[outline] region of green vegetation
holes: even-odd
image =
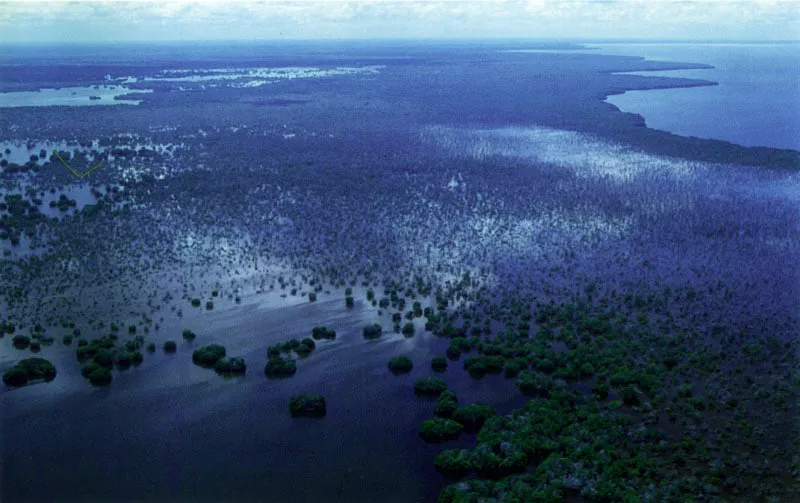
[[[332,340],[336,338],[336,331],[330,328],[323,326],[317,326],[312,329],[312,336],[314,340],[318,340],[323,339]]]
[[[462,477],[467,474],[472,470],[472,454],[469,450],[463,449],[449,449],[441,452],[437,455],[434,461],[436,469],[447,475],[457,477]]]
[[[388,367],[391,372],[397,374],[401,374],[410,372],[413,368],[413,364],[412,360],[405,356],[398,356],[390,359],[388,363]]]
[[[106,385],[111,383],[112,379],[112,375],[110,370],[106,368],[97,366],[87,375],[92,385]]]
[[[447,389],[446,383],[443,379],[436,377],[429,377],[425,378],[419,378],[414,381],[414,390],[416,394],[438,396]]]
[[[56,369],[51,362],[41,358],[28,358],[18,362],[10,369],[4,372],[3,377],[3,382],[8,386],[16,387],[23,386],[30,381],[42,379],[48,382],[56,378]]]
[[[14,336],[12,340],[13,346],[17,349],[25,349],[29,346],[31,341],[30,337],[19,334]]]
[[[377,323],[375,324],[366,326],[363,330],[363,337],[366,339],[375,339],[379,338],[382,334],[382,326]]]
[[[224,347],[218,344],[210,344],[197,349],[193,352],[192,359],[195,364],[206,367],[212,367],[221,359],[226,355],[226,351]]]
[[[438,443],[458,438],[464,430],[463,426],[459,423],[450,419],[440,418],[437,417],[423,421],[419,429],[419,435],[425,441],[431,443]]]
[[[465,430],[469,432],[474,432],[479,430],[488,419],[496,415],[495,407],[485,404],[477,402],[469,405],[458,407],[450,417],[464,426]]]
[[[184,340],[191,341],[195,339],[196,338],[196,334],[192,331],[188,329],[184,329],[182,333],[182,336]]]
[[[431,359],[431,367],[433,371],[440,372],[444,372],[447,368],[448,364],[446,358],[441,356],[437,356]]]
[[[268,378],[275,378],[288,377],[294,375],[296,372],[296,363],[294,359],[283,359],[279,357],[277,358],[270,358],[265,365],[265,373]]]
[[[316,395],[302,393],[294,396],[290,400],[289,406],[292,417],[322,417],[326,415],[326,403],[324,397]]]
[[[445,390],[438,397],[434,410],[434,415],[438,417],[447,418],[451,418],[454,412],[459,408],[457,397],[451,390]]]
[[[163,346],[163,350],[168,353],[172,353],[176,351],[177,347],[177,345],[175,341],[166,341]]]
[[[402,332],[405,336],[409,337],[414,335],[415,331],[414,323],[412,322],[408,322],[403,325]]]
[[[241,357],[224,357],[215,362],[214,368],[217,373],[224,374],[244,374],[246,371],[246,365],[244,359]]]
[[[307,337],[302,339],[296,347],[294,347],[294,351],[299,355],[307,355],[314,351],[316,347],[315,341],[311,338]]]

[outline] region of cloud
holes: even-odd
[[[800,2],[768,0],[725,1],[719,0],[436,0],[377,0],[347,1],[343,0],[195,1],[180,0],[167,2],[153,0],[56,1],[4,1],[0,16],[0,36],[3,40],[30,41],[46,38],[75,41],[108,37],[162,40],[178,38],[218,39],[354,37],[359,38],[504,38],[534,37],[545,38],[707,38],[711,35],[734,39],[796,39],[800,33]]]

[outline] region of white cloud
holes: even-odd
[[[242,0],[206,1],[111,0],[47,1],[4,2],[0,14],[0,37],[6,40],[30,40],[34,37],[54,36],[62,40],[91,38],[93,33],[112,34],[125,39],[169,39],[175,37],[175,26],[185,38],[259,38],[266,37],[315,38],[319,36],[392,38],[419,37],[506,38],[525,37],[558,38],[657,38],[661,37],[708,38],[709,33],[733,39],[796,39],[800,34],[800,1],[751,0],[739,1],[707,0],[437,0],[370,0],[356,1],[334,0],[274,0],[255,2]],[[58,29],[54,32],[43,28],[49,26]]]

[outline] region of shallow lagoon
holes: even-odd
[[[114,85],[103,85],[105,86],[67,87],[58,89],[52,88],[46,88],[35,91],[24,91],[0,93],[0,108],[19,107],[80,106],[132,105],[140,104],[141,100],[132,99],[129,95],[144,94],[153,92],[152,90],[138,89],[132,89],[124,86]],[[116,99],[122,96],[127,96],[123,99]]]

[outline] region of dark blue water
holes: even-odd
[[[642,115],[649,127],[682,135],[725,140],[747,146],[764,146],[800,150],[800,44],[706,44],[622,43],[593,45],[603,54],[640,56],[653,60],[711,64],[714,69],[637,73],[638,75],[669,76],[704,79],[718,82],[718,86],[708,87],[636,91],[609,97],[608,101],[624,111]]]

